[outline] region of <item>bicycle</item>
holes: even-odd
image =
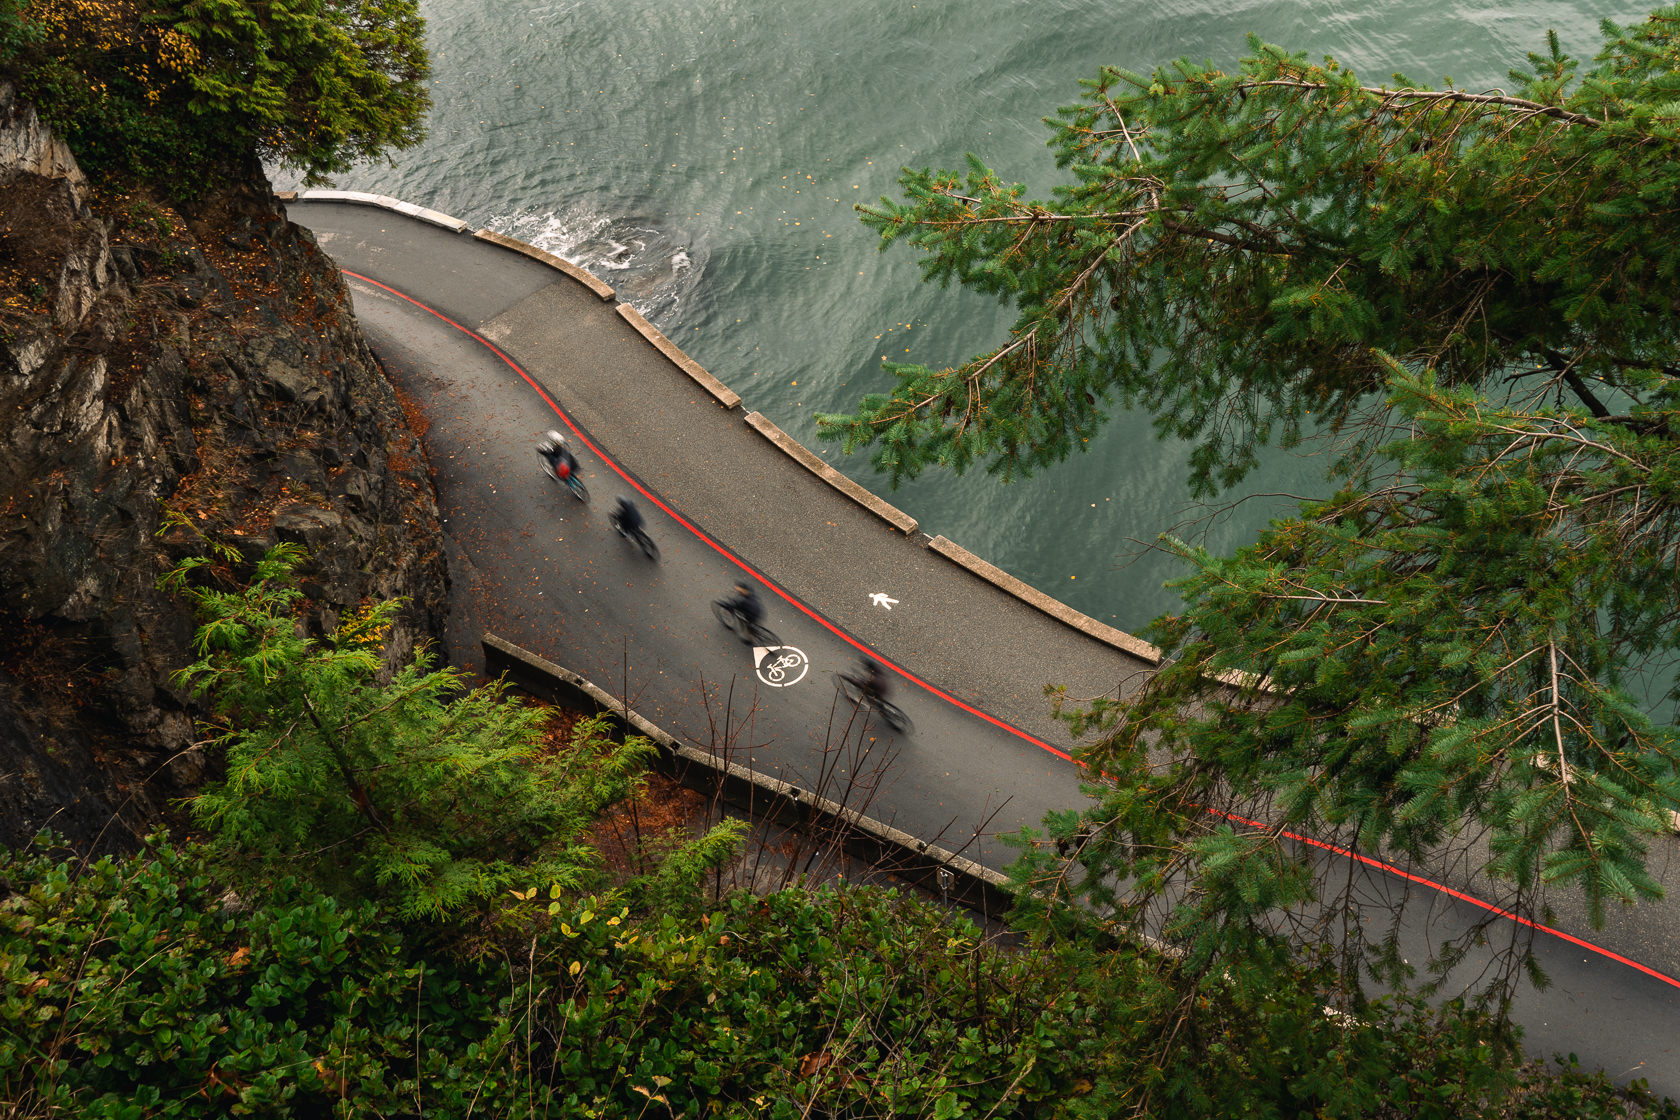
[[[644,527],[638,526],[633,529],[627,529],[618,512],[614,511],[609,518],[610,525],[622,537],[640,549],[643,554],[649,561],[658,562],[660,555],[658,547]]]
[[[545,456],[538,452],[538,457],[545,475],[557,482],[566,486],[578,501],[587,503],[589,499],[588,491],[575,467],[569,468],[563,476],[556,471]]]
[[[914,725],[906,713],[896,705],[877,694],[868,681],[848,673],[838,672],[836,676],[838,686],[845,697],[861,709],[867,709],[875,711],[894,733],[902,735],[913,734]]]
[[[749,621],[732,599],[717,599],[711,603],[713,614],[723,626],[733,632],[745,644],[780,648],[781,644],[777,635],[761,624]]]

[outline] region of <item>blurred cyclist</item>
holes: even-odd
[[[550,430],[545,433],[545,440],[537,446],[538,453],[548,464],[551,471],[557,478],[565,479],[577,469],[577,461],[570,451],[562,434],[554,430]]]
[[[751,628],[759,625],[763,616],[763,608],[753,588],[744,581],[737,581],[733,587],[736,597],[728,601],[728,605],[738,613]]]
[[[858,682],[870,699],[877,701],[887,700],[891,687],[890,682],[881,665],[865,654],[860,659]]]
[[[612,524],[623,534],[628,537],[634,537],[644,526],[644,520],[638,508],[631,499],[621,495],[617,500],[617,505],[611,517]]]

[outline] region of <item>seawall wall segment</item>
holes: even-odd
[[[274,192],[281,201],[302,200],[324,202],[339,202],[371,206],[390,210],[457,233],[463,233],[470,229],[470,224],[460,219],[388,196],[365,192],[316,189]]]
[[[928,548],[1022,602],[1100,642],[1157,666],[1163,657],[1156,647],[1130,634],[1091,618],[984,560],[941,535],[930,539],[919,535],[917,521],[839,471],[793,439],[762,414],[755,412],[745,415],[746,422],[788,456],[853,501],[913,539],[920,537]],[[736,412],[742,409],[741,397],[677,346],[629,304],[619,302],[614,310],[641,336],[724,407]],[[276,192],[281,200],[340,202],[379,207],[459,233],[467,231],[470,223],[387,196],[366,192],[313,190]],[[615,298],[614,289],[583,268],[514,238],[482,229],[473,234],[476,239],[548,265],[606,301]]]
[[[1161,651],[1153,645],[1083,614],[991,564],[941,535],[930,539],[927,547],[1018,599],[1097,640],[1147,661],[1152,665],[1159,665],[1162,659]]]
[[[755,411],[746,415],[745,419],[748,424],[796,462],[856,503],[909,536],[917,532],[917,521],[850,478],[793,439],[761,413]]]
[[[476,238],[531,258],[558,270],[587,287],[605,302],[615,299],[615,290],[593,274],[571,262],[514,238],[485,229],[479,229],[473,234]]]
[[[733,808],[754,817],[799,829],[820,825],[828,834],[845,836],[844,845],[852,855],[990,917],[1002,915],[1012,903],[1006,877],[1001,873],[804,789],[682,743],[588,679],[489,632],[481,638],[487,676],[502,677],[538,698],[613,717],[623,731],[648,738],[659,749],[662,768],[677,780],[708,795],[716,793]]]
[[[740,396],[687,355],[635,309],[626,303],[618,303],[616,310],[619,315],[667,358],[726,408],[733,410],[741,406]]]

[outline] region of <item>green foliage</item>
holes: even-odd
[[[90,176],[133,176],[178,194],[202,188],[208,176],[243,167],[253,156],[303,171],[310,182],[419,141],[429,103],[424,25],[413,0],[0,0],[0,75],[9,77],[66,141]]]
[[[910,900],[868,891],[818,892],[787,890],[764,899],[735,895],[696,927],[665,916],[626,930],[598,913],[560,924],[552,949],[554,985],[541,995],[540,1019],[563,1025],[556,1060],[565,1113],[616,1116],[656,1098],[672,1113],[798,1117],[811,1107],[826,1115],[958,1115],[1062,1094],[1079,1034],[1094,1042],[1101,1031],[1069,1029],[1098,1017],[1047,983],[1043,963],[998,955],[977,944],[977,932]]]
[[[1144,689],[1126,701],[1098,700],[1070,717],[1077,731],[1099,733],[1083,757],[1107,781],[1083,823],[1082,894],[1102,912],[1138,921],[1156,894],[1193,886],[1169,923],[1205,944],[1219,920],[1264,929],[1272,913],[1320,900],[1309,856],[1268,833],[1224,824],[1227,814],[1339,844],[1441,865],[1483,841],[1481,890],[1512,891],[1510,905],[1533,908],[1549,889],[1579,891],[1598,923],[1606,906],[1662,897],[1646,863],[1651,838],[1664,834],[1680,794],[1680,754],[1674,727],[1657,723],[1627,689],[1638,664],[1675,649],[1676,591],[1669,574],[1677,526],[1654,511],[1680,463],[1664,433],[1607,420],[1501,407],[1392,368],[1390,402],[1409,433],[1384,451],[1406,476],[1396,484],[1344,491],[1272,527],[1229,559],[1177,544],[1195,571],[1179,583],[1188,609],[1151,630],[1170,656]],[[1354,937],[1342,949],[1370,949],[1389,982],[1405,980],[1389,943],[1364,946]],[[1137,883],[1130,897],[1105,885],[1119,878]],[[1352,900],[1329,897],[1332,912]]]
[[[220,1117],[230,1115],[348,1115],[408,1110],[418,1103],[440,1115],[465,1115],[481,1092],[506,1086],[496,1060],[510,1045],[506,984],[494,966],[421,959],[396,927],[379,925],[368,908],[345,908],[293,880],[277,880],[261,901],[234,896],[213,878],[202,856],[155,842],[137,857],[79,867],[40,855],[0,861],[0,1095],[18,1117]]]
[[[1370,1005],[1361,1024],[1324,1015],[1304,984],[1251,1004],[1233,998],[1238,986],[1124,949],[1109,953],[1004,950],[946,913],[889,892],[850,888],[729,897],[701,918],[637,917],[610,898],[564,899],[530,906],[525,941],[468,960],[441,950],[377,907],[343,907],[305,883],[279,878],[258,895],[229,892],[204,853],[155,839],[136,857],[78,867],[42,854],[0,857],[0,1094],[16,1116],[186,1117],[238,1115],[439,1116],[989,1116],[998,1117],[1231,1116],[1508,1117],[1592,1120],[1631,1114],[1602,1078],[1532,1078],[1497,1111],[1486,1107],[1485,1089],[1513,1078],[1489,1063],[1476,1016]],[[1195,1042],[1158,1066],[1166,1038],[1189,1033]],[[1634,1098],[1651,1116],[1673,1120],[1675,1109]]]
[[[1491,384],[1512,373],[1519,391],[1542,397],[1554,389],[1596,400],[1639,391],[1650,375],[1680,362],[1668,293],[1680,268],[1680,245],[1666,201],[1680,188],[1673,103],[1680,85],[1680,8],[1664,8],[1628,31],[1605,24],[1606,46],[1586,73],[1556,46],[1532,56],[1510,95],[1363,86],[1332,59],[1320,65],[1255,39],[1236,74],[1182,60],[1146,76],[1106,67],[1052,125],[1058,162],[1070,178],[1039,202],[971,156],[967,171],[905,170],[904,199],[858,208],[886,246],[904,240],[924,253],[923,275],[1013,301],[1021,313],[1006,343],[953,369],[894,364],[897,388],[864,399],[855,415],[821,417],[827,434],[854,448],[875,444],[875,461],[896,480],[937,464],[962,470],[979,461],[1005,477],[1058,460],[1085,445],[1115,404],[1151,411],[1159,434],[1195,442],[1192,481],[1203,492],[1238,481],[1255,464],[1257,445],[1351,424],[1388,377],[1378,349],[1450,386]]]
[[[1548,889],[1584,894],[1591,916],[1662,895],[1646,856],[1680,802],[1680,747],[1672,720],[1680,629],[1678,462],[1680,343],[1672,299],[1680,246],[1670,201],[1680,189],[1680,7],[1664,7],[1634,28],[1603,24],[1604,45],[1590,67],[1577,64],[1552,36],[1504,93],[1362,85],[1347,69],[1253,40],[1236,73],[1182,60],[1146,76],[1105,68],[1050,126],[1066,182],[1040,203],[972,157],[966,172],[905,171],[904,199],[861,208],[866,225],[922,250],[924,276],[1012,300],[1021,314],[1004,343],[956,368],[894,367],[899,386],[822,423],[851,449],[868,444],[895,480],[934,465],[1026,472],[1081,448],[1115,405],[1149,410],[1160,436],[1192,441],[1191,486],[1204,495],[1242,480],[1263,444],[1319,436],[1337,450],[1330,498],[1308,503],[1229,558],[1165,541],[1185,559],[1184,610],[1151,628],[1166,657],[1138,694],[1064,710],[1095,779],[1096,809],[1048,822],[1072,860],[1029,858],[1021,876],[1063,904],[1036,912],[1044,928],[1077,931],[1084,916],[1173,938],[1195,968],[1239,978],[1252,1001],[1291,981],[1284,944],[1334,949],[1330,1001],[1356,1012],[1364,970],[1401,984],[1410,972],[1386,927],[1345,883],[1327,893],[1307,850],[1279,832],[1466,870],[1476,890],[1543,919]],[[1496,1013],[1516,969],[1488,974]],[[1452,943],[1435,963],[1444,970],[1465,947]]]
[[[499,683],[464,692],[459,671],[433,668],[425,655],[387,675],[383,642],[399,603],[385,602],[346,617],[320,642],[303,636],[291,610],[301,596],[292,574],[301,554],[283,544],[258,563],[251,585],[229,592],[192,582],[211,561],[188,560],[165,583],[193,599],[202,622],[194,644],[200,660],[180,671],[177,680],[214,705],[216,742],[226,751],[226,779],[197,795],[192,811],[220,847],[263,870],[311,875],[324,888],[348,899],[380,899],[409,917],[435,917],[499,898],[511,889],[546,883],[571,892],[604,885],[599,856],[587,843],[587,829],[603,809],[633,793],[652,746],[641,738],[614,745],[602,720],[581,722],[568,752],[539,754],[544,715],[509,698]],[[728,830],[699,841],[658,876],[657,894],[733,855],[736,834]]]

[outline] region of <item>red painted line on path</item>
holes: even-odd
[[[1428,878],[1405,870],[1386,862],[1337,845],[1285,830],[1276,830],[1281,836],[1357,862],[1400,878],[1429,888],[1498,916],[1580,947],[1627,966],[1675,988],[1680,988],[1680,980],[1620,954],[1565,932],[1538,922]],[[1263,831],[1271,831],[1270,827],[1261,822],[1216,810],[1206,810],[1230,821]]]
[[[952,696],[897,665],[848,634],[777,585],[663,502],[659,497],[645,488],[594,443],[534,378],[510,357],[487,339],[438,311],[404,293],[370,278],[345,269],[343,273],[397,297],[428,313],[483,345],[503,361],[533,389],[584,445],[648,501],[657,507],[722,556],[764,585],[787,603],[857,650],[877,660],[903,677],[943,700],[987,722],[1064,760],[1073,761],[1071,755],[1006,722]]]
[[[934,687],[865,646],[768,579],[647,490],[587,437],[583,431],[534,378],[489,340],[405,293],[349,270],[343,274],[378,288],[417,307],[485,346],[520,376],[546,402],[581,442],[640,494],[698,538],[839,639],[874,658],[932,694],[1064,760],[1073,761],[1071,755]],[[1438,882],[1351,850],[1293,832],[1278,830],[1281,836],[1340,856],[1428,888],[1629,967],[1680,990],[1680,981],[1644,964],[1570,934],[1532,920]],[[1270,826],[1229,813],[1208,810],[1228,820],[1261,830],[1269,830]]]

